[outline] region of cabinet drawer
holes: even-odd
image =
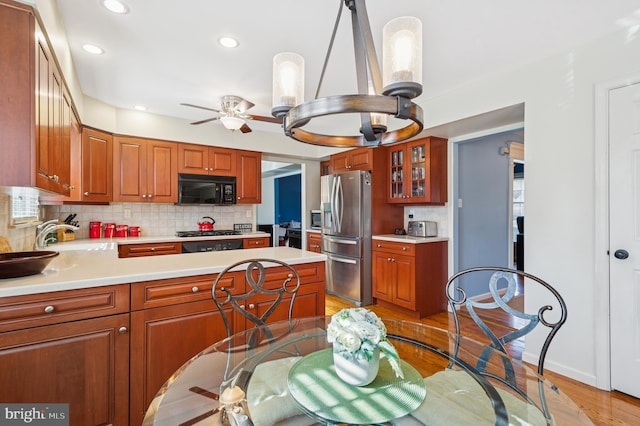
[[[325,282],[325,264],[322,262],[314,262],[316,263],[311,263],[292,265],[296,270],[300,278],[301,285],[319,282]],[[288,268],[280,266],[267,269],[267,278],[265,282],[265,288],[269,288],[271,289],[280,287],[286,278],[289,272]]]
[[[178,254],[182,252],[181,243],[177,242],[165,242],[167,243],[134,244],[118,245],[118,257],[121,258],[146,256],[150,256],[172,254]]]
[[[202,300],[212,299],[211,290],[217,274],[211,274],[188,277],[175,278],[135,283],[132,284],[131,295],[131,307],[132,311],[177,304]],[[222,282],[222,286],[229,289],[233,292],[240,292],[244,291],[244,285],[242,272],[237,272],[226,276]],[[212,309],[216,309],[215,308],[212,301]]]
[[[383,251],[397,254],[401,254],[411,256],[415,255],[415,244],[408,244],[404,243],[392,242],[380,240],[372,240],[372,246],[373,250],[379,251]]]
[[[72,290],[31,295],[0,298],[0,332],[52,324],[129,312],[129,284],[120,285]]]
[[[268,247],[269,245],[269,238],[267,237],[260,237],[258,238],[247,238],[243,239],[243,248],[246,249],[251,248],[255,248]]]

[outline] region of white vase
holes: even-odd
[[[380,353],[378,348],[375,347],[371,360],[367,360],[366,357],[357,357],[349,355],[346,358],[340,351],[340,345],[334,342],[333,357],[335,370],[338,376],[346,383],[356,386],[365,386],[372,382],[377,376],[379,368]]]

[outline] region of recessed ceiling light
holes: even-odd
[[[81,47],[87,52],[96,55],[100,55],[104,53],[103,49],[95,45],[91,44],[85,44]]]
[[[226,36],[222,36],[218,41],[222,46],[229,48],[234,48],[238,46],[239,42],[235,39],[231,37]]]
[[[137,110],[141,111],[145,111],[148,109],[145,106],[141,105],[136,105],[133,107]]]
[[[114,13],[121,14],[125,14],[129,12],[129,9],[127,5],[118,0],[102,0],[102,3],[105,8]]]

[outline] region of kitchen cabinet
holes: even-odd
[[[400,204],[443,204],[447,202],[447,139],[429,137],[417,140],[394,145],[388,147],[389,159],[388,180],[389,184],[388,195],[388,202]]]
[[[236,151],[233,149],[192,144],[178,143],[178,172],[183,173],[212,175],[223,176],[236,176]]]
[[[129,284],[115,286],[0,298],[0,364],[0,379],[4,385],[0,387],[0,400],[15,403],[68,403],[70,411],[69,424],[73,426],[128,424],[129,385]]]
[[[261,165],[261,153],[252,151],[240,150],[236,150],[236,162],[238,170],[236,190],[237,204],[261,204],[261,189],[262,180]]]
[[[446,310],[446,300],[444,286],[447,280],[447,241],[442,241],[423,243],[409,243],[393,242],[374,239],[372,243],[372,281],[374,304],[385,306],[398,310],[406,314],[419,318]]]
[[[336,173],[355,170],[366,170],[371,171],[374,167],[374,159],[373,161],[374,150],[379,148],[384,149],[383,147],[370,148],[366,147],[360,148],[352,149],[330,156],[330,167],[331,173]]]
[[[322,241],[322,234],[317,232],[307,232],[307,250],[312,252],[321,253]]]
[[[150,202],[173,203],[177,202],[177,195],[178,187],[177,158],[178,148],[177,143],[131,137],[117,136],[114,139],[113,167],[114,187],[113,201],[120,202]]]
[[[70,125],[73,114],[72,101],[52,51],[31,7],[14,1],[0,1],[0,58],[0,74],[2,78],[2,94],[0,101],[0,145],[3,149],[3,154],[0,158],[0,184],[4,186],[16,186],[35,187],[68,197],[74,184],[71,179]]]
[[[81,197],[79,201],[108,203],[113,199],[113,138],[111,134],[90,128],[84,128],[82,131],[81,162]]]
[[[147,408],[160,388],[178,368],[192,357],[213,343],[227,337],[223,321],[211,297],[212,286],[217,274],[167,279],[131,284],[131,348],[130,425],[141,424]],[[324,295],[325,282],[324,261],[306,264],[294,265],[300,276],[302,283],[294,303],[293,317],[324,315],[325,304]],[[233,293],[241,293],[247,291],[244,271],[230,272],[223,280],[221,284]],[[272,303],[264,296],[246,299],[246,309],[258,315],[264,312]],[[254,325],[239,314],[228,311],[227,315],[233,332],[238,332]],[[286,277],[285,267],[273,267],[265,286],[270,289],[281,285]],[[270,317],[269,322],[286,319],[288,314],[288,304],[284,301]],[[179,337],[179,344],[167,344],[175,341]]]
[[[320,164],[320,175],[322,176],[332,174],[331,163],[330,159],[325,161],[322,161]]]
[[[178,254],[182,253],[181,242],[159,242],[157,243],[125,244],[118,245],[118,257],[121,258],[137,257],[152,256],[174,254]]]
[[[268,247],[270,246],[269,241],[269,237],[256,237],[254,238],[247,238],[243,239],[243,249],[256,248]]]

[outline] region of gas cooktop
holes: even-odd
[[[238,235],[241,233],[233,230],[213,230],[211,231],[177,231],[175,236],[182,237],[189,237],[210,236],[219,236]]]

